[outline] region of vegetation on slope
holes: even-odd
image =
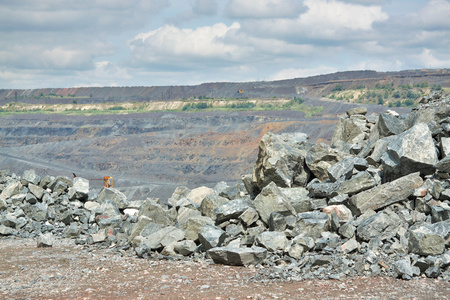
[[[447,89],[438,84],[431,85],[426,81],[412,85],[408,84],[395,86],[393,82],[386,84],[377,83],[374,88],[368,88],[364,85],[360,85],[345,89],[342,84],[337,84],[331,89],[331,93],[323,97],[341,101],[369,104],[374,104],[385,105],[391,107],[398,107],[403,106],[412,107],[416,105],[423,96],[427,95],[432,91],[437,91]]]
[[[55,114],[78,115],[118,114],[154,112],[166,111],[178,112],[221,111],[249,111],[290,110],[301,111],[305,113],[306,117],[310,117],[321,113],[323,106],[316,107],[305,104],[303,99],[299,97],[295,97],[292,99],[279,99],[275,98],[269,99],[236,99],[220,100],[203,98],[199,99],[164,101],[136,102],[107,103],[77,104],[75,100],[72,104],[26,104],[18,102],[12,102],[0,107],[0,116],[19,114]]]

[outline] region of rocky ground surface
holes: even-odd
[[[234,267],[213,264],[210,260],[173,260],[139,259],[133,254],[124,252],[120,254],[107,248],[103,249],[75,245],[72,240],[65,239],[55,240],[53,247],[38,248],[34,239],[1,238],[0,243],[0,298],[5,299],[181,299],[448,299],[450,295],[450,283],[441,280],[422,278],[408,281],[384,277],[355,277],[342,280],[312,280],[290,281],[269,280],[258,275],[262,271],[254,267]]]

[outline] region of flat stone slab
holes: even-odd
[[[253,264],[253,265],[261,263],[265,259],[267,255],[267,250],[261,247],[243,248],[219,247],[210,249],[207,253],[213,259],[214,263],[219,264],[242,266]]]

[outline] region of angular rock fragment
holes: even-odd
[[[206,252],[213,260],[217,264],[221,264],[238,266],[255,265],[263,262],[267,255],[267,250],[261,247],[243,248],[218,247],[210,249]]]
[[[413,173],[392,181],[362,192],[351,197],[348,202],[349,207],[355,215],[359,215],[368,210],[377,210],[397,202],[406,200],[414,191],[414,189],[419,187],[424,183],[419,173]]]
[[[253,207],[253,203],[249,200],[244,198],[242,199],[238,199],[229,201],[215,208],[214,211],[216,223],[221,223],[228,220],[232,219],[236,219],[245,211],[250,207]]]
[[[198,235],[200,243],[202,244],[205,250],[207,250],[216,247],[220,247],[224,241],[227,236],[225,232],[221,229],[215,226],[207,225],[206,225],[199,231]]]
[[[272,182],[264,188],[258,196],[254,199],[253,204],[255,208],[260,216],[262,221],[268,225],[269,217],[272,212],[276,212],[285,215],[295,215],[296,211],[287,198],[276,185]]]

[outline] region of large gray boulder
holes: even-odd
[[[283,250],[286,246],[288,242],[288,241],[284,232],[274,231],[265,231],[267,232],[263,232],[256,237],[256,240],[257,244],[263,247],[272,252],[274,252],[278,250]]]
[[[69,200],[73,201],[74,200],[86,201],[88,199],[89,191],[89,180],[79,177],[75,177],[73,180],[73,186],[69,188],[68,194]]]
[[[5,200],[9,199],[10,198],[15,195],[19,194],[21,190],[22,186],[22,184],[18,181],[12,181],[14,182],[10,182],[2,191],[0,195],[0,199]]]
[[[321,237],[323,232],[329,231],[330,225],[329,217],[326,213],[315,211],[313,212],[309,212],[301,213],[297,214],[297,218],[295,226],[293,230],[293,235],[295,236],[300,235],[316,239]]]
[[[425,256],[432,255],[439,255],[443,253],[445,249],[445,239],[437,232],[432,229],[432,227],[426,226],[418,226],[410,230],[408,249],[410,252]]]
[[[378,182],[369,172],[366,171],[358,173],[350,179],[343,182],[340,185],[337,191],[339,195],[345,194],[352,195],[367,190],[376,186]]]
[[[38,185],[40,181],[41,177],[34,172],[36,171],[32,169],[30,170],[25,170],[23,173],[22,177],[22,181],[23,185],[28,186],[29,183],[31,183],[35,185]]]
[[[360,171],[364,170],[368,168],[368,163],[364,158],[349,156],[347,156],[335,164],[328,168],[328,178],[333,182],[338,180],[342,178],[346,180],[350,179],[353,174],[353,170],[356,169]]]
[[[332,138],[332,144],[334,145],[341,141],[350,144],[356,144],[362,141],[365,137],[366,125],[366,121],[361,118],[356,117],[359,114],[353,114],[347,116],[341,117],[338,121],[337,125]]]
[[[310,211],[312,210],[311,201],[312,200],[309,196],[309,192],[306,188],[302,187],[298,187],[296,188],[280,188],[280,190],[287,198],[290,203],[294,208],[297,214],[298,213]]]
[[[191,201],[199,206],[200,206],[203,200],[207,196],[215,192],[214,191],[214,190],[208,187],[203,186],[201,187],[200,187],[193,189],[187,193],[186,198],[187,198]]]
[[[102,203],[106,201],[110,201],[114,203],[119,209],[124,209],[128,207],[129,203],[129,202],[125,194],[114,188],[109,188],[103,187],[99,194],[98,193],[97,202]]]
[[[42,200],[42,198],[44,194],[45,190],[41,187],[32,183],[28,183],[28,188],[29,190],[37,199]]]
[[[199,237],[198,236],[199,231],[203,228],[203,226],[208,224],[212,226],[214,226],[214,222],[211,218],[203,216],[196,216],[198,217],[193,217],[188,220],[186,224],[185,233],[186,239],[194,241],[197,241]]]
[[[221,223],[228,220],[233,219],[237,219],[248,207],[253,207],[253,203],[248,199],[245,198],[241,199],[237,199],[229,201],[221,205],[214,209],[216,223]]]
[[[404,120],[403,120],[397,116],[395,116],[391,114],[386,113],[382,113],[379,117],[377,125],[377,128],[379,133],[379,137],[381,138],[388,137],[388,136],[401,134],[405,129],[405,125]]]
[[[295,215],[296,211],[288,199],[275,184],[272,182],[264,188],[258,196],[254,199],[253,204],[261,218],[264,223],[268,224],[270,213],[275,212],[285,215]]]
[[[260,141],[258,157],[253,170],[252,180],[255,186],[261,190],[270,183],[272,182],[281,187],[305,186],[309,178],[309,171],[305,168],[304,159],[306,152],[298,146],[306,141],[306,135],[302,133],[278,135],[271,133],[267,133]]]
[[[173,226],[167,226],[147,236],[142,239],[141,244],[144,244],[148,249],[152,250],[161,248],[165,247],[170,244],[183,240],[185,236],[184,231]]]
[[[427,175],[432,174],[435,170],[435,166],[438,161],[435,145],[429,127],[422,123],[419,123],[406,131],[396,136],[396,138],[388,144],[386,153],[381,158],[382,165],[388,179],[394,179],[415,172],[419,172],[423,175]]]
[[[368,210],[377,210],[397,202],[403,201],[413,194],[414,190],[423,184],[423,179],[421,178],[419,173],[413,173],[395,180],[359,193],[351,197],[348,202],[349,207],[356,216]]]
[[[398,215],[390,210],[386,210],[378,213],[369,217],[363,221],[359,225],[357,229],[357,236],[363,240],[368,241],[374,238],[377,238],[381,240],[384,240],[395,236],[398,231],[402,226],[402,221]]]
[[[207,195],[202,201],[200,207],[201,214],[208,217],[215,221],[216,217],[216,213],[215,215],[214,210],[215,209],[221,205],[227,203],[229,200],[226,198],[220,196],[215,193],[214,193]]]
[[[243,248],[220,247],[216,247],[211,249],[207,251],[208,254],[213,260],[216,264],[221,264],[239,266],[254,265],[259,264],[263,262],[267,255],[267,250],[261,247]]]
[[[161,205],[156,203],[155,203],[152,199],[148,198],[141,207],[139,211],[139,216],[146,216],[150,218],[156,223],[168,226],[169,225],[173,225],[173,220],[169,217],[168,213]]]
[[[220,247],[226,238],[227,236],[226,232],[221,229],[218,227],[207,224],[202,227],[198,233],[198,237],[200,242],[206,251],[207,250],[216,247]]]
[[[315,176],[317,178],[322,181],[329,179],[328,169],[335,164],[345,157],[345,154],[337,150],[332,148],[328,145],[322,143],[313,145],[307,152],[305,161],[307,166]]]

